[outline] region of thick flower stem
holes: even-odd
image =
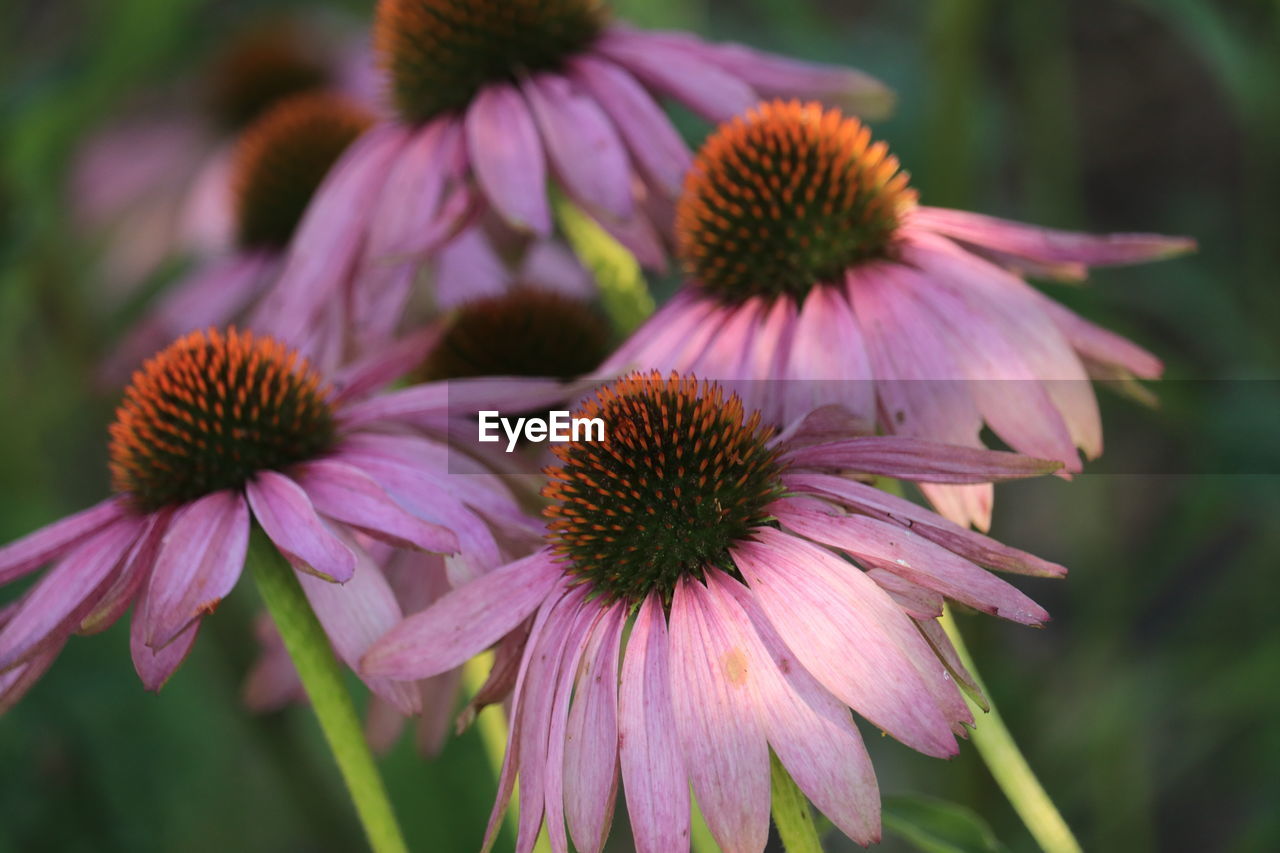
[[[371,847],[375,853],[406,853],[407,848],[339,666],[328,640],[308,602],[293,569],[260,530],[254,529],[248,560],[258,588],[295,666],[320,724],[327,743],[338,765]]]
[[[964,665],[986,694],[991,709],[986,713],[966,697],[977,723],[971,739],[995,780],[1036,841],[1046,853],[1080,853],[1080,846],[1017,746],[978,674],[949,609],[941,617],[941,623]]]
[[[771,753],[772,814],[774,823],[787,853],[822,853],[822,848],[811,809],[807,800],[776,756]]]

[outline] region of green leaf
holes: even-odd
[[[886,830],[898,836],[925,853],[998,853],[1005,849],[997,840],[987,823],[977,814],[967,807],[937,799],[917,796],[896,796],[882,798],[883,824]]]

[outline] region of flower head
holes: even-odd
[[[868,112],[884,110],[888,94],[882,85],[857,71],[778,58],[737,45],[709,44],[689,34],[637,31],[615,21],[599,0],[552,0],[468,3],[461,0],[380,0],[375,17],[375,49],[389,85],[395,113],[347,155],[337,177],[317,196],[315,220],[302,229],[280,286],[281,313],[303,324],[342,288],[375,289],[404,265],[432,256],[478,213],[491,212],[517,231],[545,237],[552,232],[551,186],[558,190],[652,268],[665,265],[672,205],[690,162],[689,150],[657,102],[669,98],[716,122],[746,110],[760,97],[780,93],[817,97]]]
[[[52,566],[3,616],[0,632],[0,706],[7,705],[34,682],[72,634],[101,631],[133,606],[132,653],[145,687],[158,690],[190,650],[200,623],[234,587],[244,565],[251,525],[256,524],[297,570],[305,592],[341,658],[353,664],[373,640],[402,617],[400,602],[369,553],[372,543],[442,555],[450,577],[459,580],[478,575],[506,559],[505,545],[527,541],[529,524],[505,486],[482,470],[452,478],[445,446],[431,436],[443,436],[448,392],[432,384],[374,396],[373,392],[422,360],[424,341],[411,339],[326,379],[296,353],[272,338],[232,330],[194,332],[173,343],[137,370],[110,429],[110,465],[115,496],[0,549],[0,583],[12,582],[47,565]],[[370,678],[370,688],[407,714],[420,709],[421,696],[411,687]],[[481,393],[501,405],[501,389],[488,386]]]
[[[676,209],[677,244],[688,284],[601,366],[604,371],[644,368],[683,371],[730,383],[773,424],[784,425],[823,405],[838,404],[888,432],[977,448],[984,425],[1019,453],[1063,461],[1066,474],[1081,469],[1078,447],[1090,458],[1102,452],[1101,426],[1089,376],[1159,377],[1161,364],[1153,355],[1065,310],[1022,280],[1020,272],[1065,279],[1083,277],[1088,267],[1168,258],[1194,247],[1191,240],[1139,234],[1091,236],[1046,230],[967,213],[920,206],[896,160],[857,120],[815,103],[770,102],[720,127],[700,150]],[[930,483],[923,488],[941,512],[962,523],[989,524],[992,499],[990,483],[955,488]]]
[[[1005,453],[946,447],[900,438],[816,438],[818,425],[808,422],[780,437],[732,396],[695,379],[651,374],[626,377],[601,390],[582,410],[607,421],[604,442],[564,444],[545,495],[551,500],[546,548],[453,591],[379,640],[362,661],[365,675],[414,680],[444,673],[533,619],[514,681],[511,737],[490,832],[491,837],[518,775],[521,794],[518,847],[528,848],[545,822],[554,849],[566,849],[568,836],[582,852],[604,847],[620,771],[638,850],[674,851],[688,848],[690,783],[714,836],[725,850],[763,851],[768,831],[770,749],[809,797],[848,836],[866,845],[880,837],[876,780],[850,709],[911,747],[936,757],[953,755],[971,717],[960,691],[975,688],[937,623],[944,597],[1028,625],[1048,618],[1034,602],[984,568],[1058,577],[1063,568],[1000,544],[857,480],[850,471],[955,484],[1050,472],[1056,465]]]

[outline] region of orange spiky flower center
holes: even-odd
[[[418,122],[465,107],[484,85],[515,80],[520,73],[559,69],[566,59],[591,44],[604,28],[604,12],[600,0],[378,0],[373,41],[381,63],[390,78],[394,102],[405,121]]]
[[[245,248],[282,248],[286,247],[317,189],[343,152],[373,123],[372,115],[350,100],[331,93],[310,93],[287,98],[269,109],[242,134],[235,152],[232,178],[238,243]]]
[[[915,204],[916,196],[884,142],[872,143],[870,131],[856,119],[816,104],[775,101],[757,106],[745,116],[722,125],[704,144],[687,179],[676,213],[677,252],[693,282],[725,301],[734,303],[754,296],[803,298],[815,284],[839,282],[850,265],[887,254],[903,214]]]
[[[150,359],[134,375],[110,429],[109,458],[114,490],[131,497],[145,511],[190,501],[219,490],[239,488],[258,471],[281,469],[325,453],[335,441],[334,415],[328,400],[328,391],[304,359],[275,340],[232,329],[224,333],[214,330],[189,333]]]
[[[292,95],[325,89],[333,84],[332,75],[322,54],[300,28],[287,22],[274,22],[254,28],[235,39],[216,57],[209,68],[207,80],[209,109],[221,126],[233,129],[243,128],[276,103]]]
[[[569,571],[606,600],[638,601],[655,589],[668,601],[677,581],[684,576],[702,577],[708,566],[736,573],[727,549],[769,520],[764,508],[782,493],[776,452],[767,446],[772,430],[762,426],[758,412],[747,416],[737,395],[728,396],[717,386],[673,374],[665,380],[657,373],[629,375],[601,390],[574,415],[604,420],[604,441],[561,444],[554,449],[560,465],[547,470],[550,479],[542,494],[553,502],[546,510],[551,547],[564,558]]]
[[[608,331],[604,319],[588,304],[560,294],[532,288],[518,288],[506,294],[469,303],[460,308],[449,321],[438,343],[425,361],[422,372],[425,381],[486,376],[520,376],[568,379],[584,375],[599,366],[608,353]]]

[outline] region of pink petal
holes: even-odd
[[[943,611],[944,599],[941,594],[912,582],[892,572],[882,569],[872,568],[867,571],[867,576],[874,580],[902,609],[918,621],[939,618]]]
[[[273,471],[261,471],[246,483],[246,494],[255,518],[272,542],[295,568],[338,583],[344,583],[352,577],[356,562],[356,556],[330,529],[317,513],[306,491],[287,476]]]
[[[267,315],[274,318],[279,325],[265,330],[287,341],[300,341],[314,316],[333,299],[355,263],[363,242],[370,213],[385,184],[390,167],[401,153],[408,138],[408,131],[393,125],[381,125],[369,130],[352,144],[330,171],[315,195],[294,237],[284,271],[264,306]]]
[[[436,305],[442,310],[454,308],[472,301],[503,295],[513,284],[511,274],[502,258],[481,225],[474,225],[456,236],[439,251],[435,265],[434,294]]]
[[[49,647],[26,662],[0,674],[0,716],[10,710],[47,671],[62,649],[66,638]]]
[[[907,529],[862,516],[837,516],[809,510],[785,500],[771,504],[771,510],[787,528],[807,538],[835,547],[865,564],[882,568],[947,597],[988,613],[1025,624],[1040,624],[1048,619],[1048,614],[1034,602],[1012,586],[957,555]]]
[[[575,847],[581,853],[600,853],[607,837],[617,793],[618,757],[618,666],[622,633],[627,614],[627,606],[615,603],[598,622],[586,649],[577,682],[574,702],[570,711],[565,744],[565,805],[568,828]]]
[[[120,571],[113,583],[98,596],[93,609],[81,619],[77,632],[81,634],[93,634],[105,630],[117,621],[138,598],[138,593],[149,576],[172,515],[171,511],[163,510],[151,514],[140,529]]]
[[[974,449],[892,436],[866,436],[846,440],[808,446],[789,451],[785,457],[794,469],[842,469],[920,482],[961,484],[991,482],[1040,476],[1061,468],[1061,462],[1037,459],[1010,452]]]
[[[400,506],[369,476],[352,465],[337,460],[327,459],[302,464],[292,472],[295,479],[320,514],[345,523],[398,546],[440,553],[456,553],[460,547],[456,535],[446,527],[416,518]]]
[[[921,206],[912,214],[912,223],[967,243],[1042,262],[1080,263],[1091,266],[1143,263],[1175,257],[1194,250],[1196,245],[1195,239],[1148,234],[1120,234],[1094,235],[1043,228],[974,213],[933,207]]]
[[[1088,321],[1036,291],[1044,311],[1049,315],[1073,348],[1089,363],[1117,367],[1141,379],[1159,379],[1165,367],[1159,358],[1131,341],[1121,336]]]
[[[712,833],[721,848],[730,853],[760,853],[768,838],[770,793],[768,745],[758,703],[751,694],[749,660],[741,638],[703,585],[687,578],[680,581],[675,590],[670,615],[671,686],[676,730],[697,801]]]
[[[457,705],[459,687],[462,679],[462,669],[458,668],[418,682],[422,711],[418,721],[416,743],[419,754],[427,758],[437,757],[443,748],[454,719],[454,712]]]
[[[630,74],[614,64],[589,55],[584,55],[569,61],[570,76],[590,92],[608,115],[625,141],[632,157],[649,179],[671,198],[677,197],[682,189],[684,177],[692,161],[689,150],[670,120],[649,94]]]
[[[157,651],[169,644],[195,619],[212,611],[234,586],[243,568],[247,549],[250,522],[248,506],[238,493],[220,490],[185,506],[175,515],[162,541],[148,585],[143,613],[145,643]]]
[[[629,219],[635,208],[631,185],[631,170],[626,151],[612,124],[596,102],[562,75],[542,72],[526,78],[520,87],[539,127],[549,161],[570,195],[576,200],[620,220]]]
[[[726,43],[706,46],[721,67],[739,77],[755,89],[761,99],[782,98],[816,99],[869,119],[885,118],[892,112],[895,99],[892,90],[871,76],[851,68],[796,60],[756,50],[739,44]]]
[[[677,853],[688,850],[690,841],[690,811],[687,776],[681,751],[677,741],[669,675],[669,652],[666,620],[660,598],[652,593],[642,604],[632,629],[622,664],[619,704],[619,754],[628,814],[633,832],[637,853]]]
[[[818,547],[767,527],[755,531],[756,541],[741,543],[730,552],[771,623],[808,671],[835,696],[882,729],[913,748],[936,757],[949,757],[957,752],[950,721],[939,709],[939,698],[947,682],[940,662],[928,677],[918,672],[915,660],[931,654],[908,618],[866,574]]]
[[[113,524],[84,540],[58,562],[26,592],[0,632],[0,673],[41,653],[54,644],[61,645],[62,641],[95,606],[101,595],[111,587],[142,528],[142,521],[130,519]]]
[[[643,324],[601,366],[598,372],[603,375],[625,372],[632,369],[667,371],[682,370],[697,359],[719,330],[725,315],[711,300],[698,297],[685,290],[678,293]]]
[[[406,718],[396,707],[375,694],[370,697],[365,714],[364,732],[371,749],[377,757],[385,756],[396,744],[404,730]]]
[[[341,585],[331,583],[306,573],[299,573],[299,580],[311,606],[340,659],[354,670],[358,668],[361,658],[378,638],[382,637],[402,620],[403,614],[394,594],[378,566],[359,550],[355,569],[349,580]],[[420,696],[416,685],[387,679],[370,677],[365,680],[372,691],[393,704],[405,715],[417,714],[421,709]]]
[[[725,121],[745,111],[756,103],[758,97],[751,87],[737,77],[722,70],[711,62],[642,32],[613,28],[598,41],[594,50],[621,66],[649,87],[680,102],[696,113],[713,122]]]
[[[872,381],[873,372],[860,327],[846,298],[835,287],[819,286],[809,292],[797,319],[787,367],[788,387],[788,406],[785,422],[789,423],[820,407],[838,404],[857,417],[874,420],[876,413],[875,385]]]
[[[447,594],[426,610],[408,617],[374,644],[361,662],[361,671],[367,676],[414,680],[435,675],[458,666],[499,640],[535,611],[563,576],[563,570],[548,552],[544,550],[495,570]]]
[[[337,392],[331,401],[335,406],[345,405],[354,400],[360,399],[394,382],[420,366],[427,356],[439,342],[441,332],[438,326],[429,326],[415,333],[410,334],[391,344],[386,343],[373,354],[346,366],[331,377],[331,383]]]
[[[480,185],[497,211],[514,227],[545,235],[550,231],[551,217],[546,190],[546,164],[536,124],[519,92],[510,84],[500,83],[487,86],[480,91],[468,109],[465,121],[466,139],[473,168]]]
[[[821,686],[788,649],[761,610],[749,590],[720,571],[708,573],[708,602],[718,611],[717,622],[734,625],[739,646],[747,658],[746,667],[771,747],[805,795],[849,837],[865,846],[880,840],[880,804],[874,769],[848,708]]]
[[[141,610],[136,610],[131,624],[130,649],[136,671],[146,691],[159,692],[190,652],[194,644],[200,625],[200,619],[193,620],[162,648],[157,649],[148,644],[146,638],[147,625],[145,618],[140,618]]]
[[[90,508],[59,520],[7,545],[0,549],[0,584],[5,584],[24,576],[63,554],[91,534],[125,516],[128,511],[127,498],[113,497]]]
[[[591,274],[586,271],[576,255],[563,244],[553,239],[535,241],[526,251],[517,274],[518,280],[531,286],[559,293],[587,301],[594,299],[598,294],[598,288]]]
[[[395,161],[390,165],[386,182],[387,190],[381,194],[370,223],[368,257],[373,262],[418,254],[430,247],[423,244],[423,235],[435,228],[448,182],[461,171],[465,149],[461,125],[457,119],[447,117],[434,120],[413,132]]]
[[[824,495],[873,517],[910,527],[924,537],[976,563],[1003,571],[1045,577],[1062,577],[1068,572],[1065,567],[1013,548],[954,523],[916,504],[868,485],[837,476],[822,474],[790,473],[783,476],[784,483],[793,490]]]

